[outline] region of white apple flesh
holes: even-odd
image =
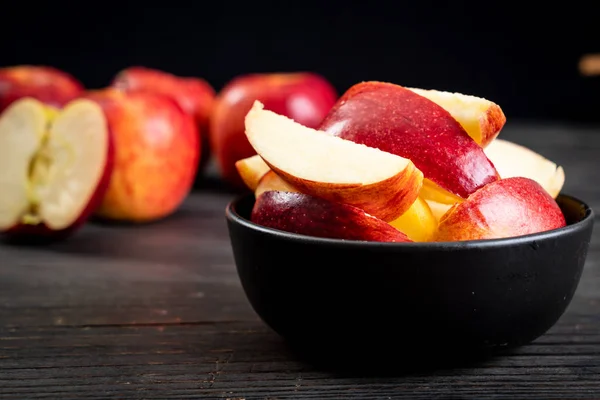
[[[36,100],[25,98],[14,103],[0,115],[0,205],[0,231],[9,236],[39,236],[48,237],[72,232],[84,223],[101,201],[109,182],[112,163],[112,144],[106,119],[102,110],[97,104],[89,100],[75,100],[60,110],[52,109]]]

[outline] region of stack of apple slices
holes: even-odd
[[[257,100],[245,119],[246,135],[257,155],[237,161],[236,167],[242,179],[257,198],[250,217],[253,222],[271,228],[304,235],[351,240],[394,242],[461,241],[512,237],[555,229],[567,224],[555,199],[564,184],[565,175],[561,167],[525,147],[497,138],[506,121],[504,114],[497,104],[482,98],[456,93],[410,88],[384,82],[364,82],[353,86],[338,100],[318,129],[312,129],[267,109]]]

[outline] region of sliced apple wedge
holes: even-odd
[[[409,159],[324,133],[301,125],[286,117],[265,109],[262,103],[256,101],[246,117],[245,122],[247,138],[255,150],[273,171],[288,183],[303,193],[332,201],[355,206],[384,221],[392,221],[404,213],[415,202],[422,185],[423,175]]]
[[[106,120],[101,108],[92,101],[84,100],[75,100],[60,110],[53,109],[32,98],[25,98],[15,102],[4,111],[0,117],[0,202],[0,231],[11,237],[36,236],[45,237],[62,236],[72,232],[83,224],[100,203],[109,183],[112,166],[112,143]]]
[[[450,113],[462,126],[468,134],[482,147],[488,146],[499,134],[506,122],[506,117],[503,111],[499,105],[484,98],[459,93],[435,90],[415,88],[407,88],[412,91],[436,103]]]
[[[402,86],[384,82],[362,82],[353,86],[342,95],[320,125],[319,129],[331,135],[388,152],[411,160],[426,178],[458,197],[465,198],[487,184],[499,179],[498,173],[479,145],[473,140],[457,120],[444,108],[432,101]]]
[[[250,157],[239,160],[235,163],[235,166],[244,183],[250,190],[255,191],[261,178],[271,169],[269,167],[259,155],[255,155]]]
[[[408,210],[401,216],[395,220],[390,222],[391,225],[407,235],[412,241],[419,242],[426,242],[431,240],[437,228],[437,221],[426,201],[419,197],[418,197]]]
[[[439,241],[456,241],[494,239],[512,237],[541,232],[564,227],[566,223],[564,215],[556,202],[539,183],[531,179],[522,177],[514,177],[500,180],[487,185],[473,194],[465,201],[451,207],[441,219],[434,240]]]
[[[392,226],[408,236],[412,241],[419,242],[429,241],[432,237],[436,230],[438,221],[431,211],[427,203],[419,197],[411,206],[411,207],[398,218],[388,224]],[[274,171],[270,170],[262,177],[255,192],[256,199],[262,194],[269,191],[292,192],[299,192],[298,190],[279,177]]]
[[[349,205],[335,202],[301,193],[274,191],[268,191],[263,193],[257,198],[251,214],[251,220],[257,224],[267,227],[293,233],[316,237],[351,240],[389,242],[407,242],[411,241],[406,235],[387,223],[370,215],[363,210]]]
[[[485,153],[495,166],[501,177],[502,178],[519,177],[526,177],[537,181],[554,199],[558,196],[565,182],[565,176],[564,169],[541,155],[526,147],[506,140],[496,139],[485,149]]]

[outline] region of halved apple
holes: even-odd
[[[247,138],[255,150],[273,171],[288,183],[303,193],[336,202],[355,206],[384,221],[392,221],[404,213],[415,202],[422,185],[423,173],[408,159],[306,127],[284,116],[265,109],[262,103],[256,101],[246,117],[245,122]]]
[[[255,191],[261,178],[271,169],[269,167],[259,155],[255,155],[250,157],[239,160],[235,163],[235,166],[244,183],[250,190]]]
[[[24,98],[11,104],[0,117],[0,231],[11,237],[63,237],[79,228],[99,205],[108,185],[112,168],[112,143],[105,116],[101,108],[90,100],[74,100],[58,111],[32,98]]]
[[[412,241],[419,242],[423,242],[430,241],[434,234],[437,228],[437,221],[426,201],[419,197],[418,197],[408,210],[398,218],[389,224],[407,235]]]
[[[251,214],[251,220],[257,224],[267,227],[293,233],[317,237],[351,240],[391,242],[407,242],[411,241],[406,235],[387,223],[370,215],[363,210],[347,204],[339,203],[297,192],[267,191],[258,196]]]
[[[505,178],[491,183],[480,189],[463,202],[452,206],[441,219],[434,240],[439,241],[456,241],[490,239],[505,238],[541,232],[564,227],[566,223],[564,215],[556,202],[541,185],[532,179],[521,177]]]
[[[485,149],[485,153],[495,166],[501,177],[502,178],[519,177],[526,177],[537,181],[554,199],[558,196],[565,182],[565,174],[563,168],[550,160],[526,147],[506,140],[496,139]]]
[[[499,105],[491,101],[484,98],[453,92],[415,88],[407,88],[412,91],[436,103],[450,113],[462,126],[465,130],[480,146],[485,147],[489,145],[498,135],[506,123],[506,117]]]

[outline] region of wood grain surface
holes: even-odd
[[[219,188],[212,179],[189,197],[179,212],[164,221],[144,226],[110,226],[91,223],[68,241],[38,248],[0,245],[0,399],[362,399],[473,399],[600,399],[600,232],[595,229],[583,277],[570,307],[552,330],[534,342],[504,355],[466,366],[376,376],[358,375],[317,367],[299,359],[259,320],[247,302],[236,275],[223,210],[233,194]],[[500,137],[529,146],[564,166],[567,178],[564,192],[579,197],[600,211],[600,127],[508,124]]]

